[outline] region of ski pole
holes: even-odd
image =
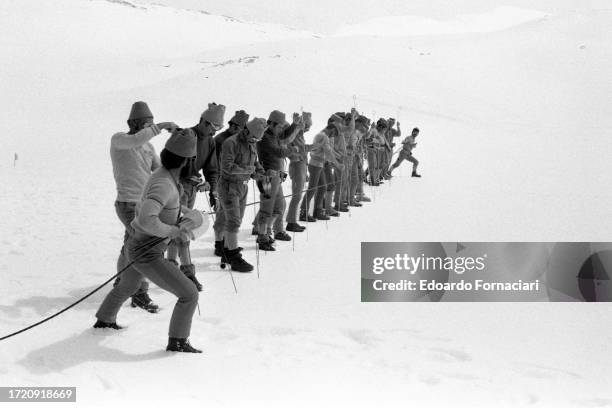
[[[225,251],[225,247],[223,245],[222,252],[221,269],[225,269],[226,264],[225,266],[224,258],[227,259]],[[229,271],[229,272],[234,289],[235,289],[235,293],[238,294],[237,287],[234,279],[233,274],[231,267],[230,266]],[[213,212],[213,210],[208,196],[205,196],[208,206],[211,212]],[[211,215],[212,219],[213,217],[213,223],[215,220],[214,216]],[[225,209],[221,208],[222,211],[225,211]],[[199,304],[198,307],[199,309]]]

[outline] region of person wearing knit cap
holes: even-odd
[[[342,169],[342,164],[338,162],[333,151],[332,144],[332,140],[339,135],[338,127],[333,123],[331,123],[315,136],[311,145],[307,145],[307,150],[310,151],[310,160],[308,164],[309,178],[308,188],[300,207],[300,221],[313,222],[317,220],[329,220],[323,205],[329,183],[332,189],[329,194],[329,201],[333,192],[333,175],[331,165]],[[311,207],[313,210],[313,216],[309,215]],[[311,203],[314,196],[314,204]]]
[[[189,158],[196,156],[196,138],[190,129],[174,130],[160,155],[162,166],[155,171],[147,182],[137,207],[136,214],[128,229],[128,238],[125,245],[125,252],[128,261],[133,262],[132,267],[123,272],[120,282],[105,297],[96,314],[97,320],[93,328],[123,329],[116,322],[117,315],[122,305],[140,286],[142,280],[146,277],[161,288],[173,294],[178,298],[170,321],[167,351],[198,353],[202,352],[190,344],[188,338],[190,334],[192,319],[198,303],[198,291],[194,283],[183,274],[176,265],[166,260],[163,255],[169,239],[181,238],[188,239],[193,229],[201,227],[204,222],[200,214],[180,204],[180,195],[179,174]],[[152,247],[151,243],[159,238],[167,238]],[[202,220],[198,226],[196,219]],[[184,218],[179,215],[183,212]]]
[[[243,259],[241,253],[242,248],[238,247],[238,234],[244,215],[248,193],[248,183],[251,178],[261,179],[265,171],[258,161],[255,146],[262,138],[267,125],[264,118],[255,118],[245,124],[245,128],[235,135],[230,137],[224,142],[221,155],[220,176],[218,184],[219,202],[220,206],[214,226],[215,234],[219,233],[224,239],[220,242],[222,246],[215,251],[215,255],[220,256],[222,261],[230,264],[232,270],[239,272],[251,272],[254,267]]]
[[[209,104],[207,109],[202,113],[199,123],[191,128],[197,139],[197,153],[194,158],[190,158],[180,173],[180,182],[183,187],[183,193],[181,199],[182,204],[192,209],[196,199],[196,193],[209,190],[209,203],[212,208],[216,208],[216,186],[218,175],[218,166],[215,142],[213,138],[216,132],[222,128],[224,120],[225,106],[213,102]],[[178,239],[170,244],[167,256],[169,260],[176,262],[177,253],[180,260],[180,269],[197,284],[198,290],[202,290],[202,286],[195,276],[195,267],[191,261],[189,246],[191,241]],[[203,173],[206,183],[203,182],[200,172]]]
[[[339,200],[336,201],[339,208],[335,210],[339,210],[340,206],[345,208],[350,205],[358,207],[362,205],[356,203],[353,196],[350,195],[351,189],[351,185],[356,186],[355,181],[357,178],[357,170],[354,166],[354,158],[357,141],[357,135],[355,121],[359,115],[356,109],[352,108],[350,113],[345,114],[344,127],[342,134],[346,147],[345,166],[345,170],[342,174],[342,179]]]
[[[392,149],[396,145],[393,141],[394,138],[401,136],[400,122],[397,122],[397,129],[392,128],[396,123],[395,118],[388,118],[387,123],[388,127],[384,134],[386,140],[389,147],[385,151],[385,157],[384,164],[382,167],[382,176],[386,179],[390,179],[391,177],[389,170],[389,165],[390,167],[393,155]]]
[[[380,120],[376,123],[372,122],[372,125],[365,138],[365,143],[367,147],[367,154],[369,179],[371,186],[380,186],[380,178],[381,168],[380,168],[382,153],[386,147],[386,140],[383,135],[383,134],[386,129],[386,122]]]
[[[240,110],[235,112],[234,116],[228,121],[228,128],[214,137],[215,144],[215,148],[219,170],[219,175],[221,170],[221,155],[223,143],[229,138],[240,133],[245,127],[250,115],[243,110]],[[222,256],[222,252],[224,247],[223,236],[223,230],[221,229],[215,228],[215,247],[214,254],[217,256]],[[217,212],[215,225],[223,226],[225,214],[222,210],[221,212]],[[219,209],[220,205],[216,207]]]
[[[355,128],[355,124],[354,120],[357,114],[356,110],[353,108],[350,114],[346,115],[342,113],[337,113],[329,119],[339,126],[340,135],[334,141],[334,151],[339,162],[343,164],[343,169],[334,168],[334,192],[333,197],[334,203],[333,212],[330,207],[331,201],[326,199],[326,210],[334,216],[338,212],[348,212],[347,206],[343,204],[344,199],[343,195],[348,185],[348,172],[350,169],[348,161],[347,142]],[[335,119],[337,116],[340,120]],[[352,160],[350,164],[352,165]]]
[[[244,129],[245,125],[249,120],[249,114],[242,110],[240,110],[235,112],[234,116],[228,121],[228,128],[214,137],[215,144],[218,163],[220,162],[221,152],[222,146],[225,141],[230,137],[237,134]]]
[[[258,236],[257,241],[259,249],[269,251],[276,250],[271,244],[276,240],[288,241],[292,239],[284,230],[282,219],[286,205],[286,201],[283,193],[281,173],[283,172],[283,159],[287,157],[293,152],[297,152],[298,148],[289,145],[297,133],[297,129],[303,127],[302,119],[298,116],[288,128],[284,129],[285,114],[276,110],[270,113],[267,123],[268,127],[261,141],[257,143],[258,156],[269,180],[271,187],[269,194],[261,194],[260,210],[255,219]],[[273,226],[275,229],[274,238],[271,237]],[[280,222],[274,222],[280,217]]]
[[[178,126],[171,122],[154,123],[153,115],[146,102],[138,101],[133,104],[127,122],[130,131],[115,133],[111,139],[110,153],[117,192],[117,197],[115,203],[116,214],[126,229],[134,218],[136,205],[140,200],[144,187],[152,172],[159,168],[161,163],[150,140],[164,130],[170,131]],[[158,312],[158,307],[150,298],[148,292],[148,281],[143,279],[140,287],[132,297],[131,305],[154,313]],[[117,271],[123,270],[127,263],[122,247],[117,263]],[[122,278],[118,277],[115,282],[116,286]],[[127,241],[127,230],[124,235],[124,242]]]
[[[304,130],[300,129],[294,140],[290,145],[296,147],[298,152],[290,155],[289,176],[291,179],[292,194],[286,215],[287,223],[286,230],[294,232],[302,232],[307,228],[297,223],[298,215],[298,207],[302,198],[304,186],[306,182],[308,156],[304,138],[304,134],[309,131],[312,125],[312,117],[310,112],[303,112],[302,117],[304,124]]]
[[[357,176],[351,185],[350,197],[352,197],[356,203],[362,202],[369,202],[372,200],[364,194],[363,185],[363,181],[365,180],[363,167],[364,155],[366,154],[365,137],[368,131],[368,119],[365,117],[360,115],[356,120],[356,128],[355,133],[357,137],[355,150],[354,163],[353,165],[357,172]]]

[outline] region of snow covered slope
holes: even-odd
[[[194,244],[192,257],[204,286],[191,340],[206,351],[201,357],[163,353],[174,297],[154,287],[150,294],[163,308],[158,316],[124,307],[118,320],[129,327],[120,333],[94,332],[90,324],[106,289],[49,323],[0,343],[0,385],[77,386],[79,406],[125,405],[141,400],[152,406],[358,406],[373,405],[597,407],[612,406],[607,369],[612,363],[608,304],[360,304],[360,242],[365,241],[609,241],[612,172],[606,155],[611,149],[612,109],[609,105],[612,12],[606,11],[551,13],[547,18],[483,34],[474,33],[384,37],[371,36],[321,37],[276,25],[252,23],[167,7],[100,1],[59,0],[54,3],[24,0],[0,2],[0,51],[6,63],[0,66],[2,137],[0,159],[0,233],[0,336],[16,330],[64,307],[114,274],[123,231],[113,211],[114,188],[108,152],[110,135],[123,128],[132,101],[147,100],[158,121],[172,120],[183,126],[194,125],[208,102],[225,103],[229,112],[243,108],[254,116],[267,116],[272,109],[312,111],[315,124],[309,138],[322,127],[330,113],[357,105],[364,114],[398,118],[405,133],[416,125],[423,131],[415,154],[422,162],[423,179],[414,181],[402,167],[391,182],[369,192],[375,201],[327,223],[308,224],[308,233],[296,234],[295,243],[278,243],[278,252],[260,256],[259,274],[235,275],[239,293],[235,295],[228,273],[217,267],[210,233]],[[241,236],[247,260],[256,262],[248,209]],[[153,140],[159,151],[168,135]],[[222,14],[237,16],[239,9]]]

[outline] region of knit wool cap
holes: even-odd
[[[330,118],[328,120],[328,124],[335,123],[342,123],[344,119],[337,114],[332,114]]]
[[[165,144],[165,148],[169,151],[173,153],[178,156],[188,158],[196,156],[196,137],[194,133],[191,129],[183,129],[179,130],[175,130]]]
[[[202,113],[201,118],[202,119],[220,127],[223,126],[224,120],[223,120],[226,107],[220,104],[219,105],[213,102],[208,104],[208,108]]]
[[[249,130],[250,134],[259,139],[262,137],[265,130],[267,126],[267,123],[265,119],[261,118],[255,118],[250,121],[246,123],[246,128]]]
[[[133,104],[130,113],[128,120],[140,119],[147,118],[153,118],[153,115],[146,103],[142,101],[138,101]]]
[[[286,117],[284,113],[277,110],[275,110],[270,113],[268,120],[269,122],[273,122],[278,124],[282,124],[286,121]]]
[[[229,122],[235,124],[240,127],[244,127],[248,121],[249,119],[249,114],[247,114],[244,110],[240,110],[235,112],[235,115],[231,118]]]
[[[305,126],[310,127],[312,126],[312,116],[311,112],[303,112],[303,118]]]

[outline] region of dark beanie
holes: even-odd
[[[249,119],[249,114],[248,114],[243,110],[238,110],[240,111],[236,111],[234,116],[229,120],[229,123],[233,123],[238,126],[243,128],[245,126]]]
[[[268,122],[273,122],[279,124],[283,124],[285,121],[285,115],[284,113],[277,110],[275,110],[270,113],[268,120]]]
[[[133,104],[130,113],[128,120],[140,119],[147,118],[153,118],[153,115],[146,103],[142,101],[138,101]]]

